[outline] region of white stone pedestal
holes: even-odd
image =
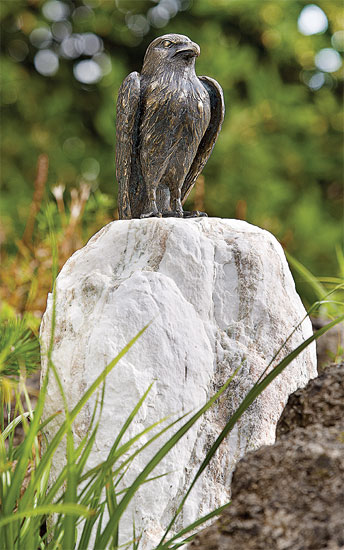
[[[109,375],[107,380],[103,415],[95,446],[88,461],[88,468],[104,460],[121,426],[150,383],[155,380],[152,391],[129,431],[132,435],[167,415],[177,415],[200,408],[242,363],[241,369],[228,390],[225,398],[206,415],[169,454],[154,474],[170,472],[168,476],[147,484],[140,491],[133,504],[137,529],[144,529],[142,548],[151,550],[157,542],[204,456],[230,416],[282,344],[305,314],[281,247],[272,235],[243,221],[212,218],[170,219],[116,221],[106,226],[68,260],[57,279],[57,303],[55,341],[53,358],[72,407],[104,368],[145,324],[151,323],[145,333]],[[276,424],[289,395],[316,375],[315,346],[310,346],[284,371],[243,416],[191,493],[177,527],[187,524],[228,500],[231,476],[235,463],[245,452],[273,442]],[[291,338],[280,355],[279,360],[313,333],[308,318]],[[149,452],[138,456],[132,465],[128,479],[134,479],[152,454],[173,433],[169,431],[165,439],[158,440]],[[88,429],[93,403],[84,408],[74,425],[75,438],[80,441]],[[58,389],[51,376],[45,411],[47,416],[62,407]],[[41,330],[42,345],[48,347],[53,299],[50,295]],[[132,537],[132,516],[129,512],[122,520],[122,543]],[[63,448],[52,465],[51,476],[55,478],[63,463]],[[50,439],[56,426],[46,430]],[[43,356],[43,373],[47,362]]]

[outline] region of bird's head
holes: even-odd
[[[195,60],[200,54],[200,47],[186,36],[177,34],[166,34],[154,40],[147,48],[141,73],[144,74],[154,74],[160,66],[165,69],[169,68],[174,71],[177,69],[184,70],[188,68],[194,68]]]

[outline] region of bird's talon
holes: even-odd
[[[198,211],[184,211],[183,213],[183,217],[185,218],[202,217],[208,217],[208,214],[204,212]]]
[[[140,215],[140,219],[151,218],[155,217],[160,218],[162,217],[162,214],[158,212],[150,211],[152,212],[143,213]]]
[[[166,211],[165,210],[162,214],[162,217],[172,217],[183,218],[183,212],[176,211],[170,210]]]

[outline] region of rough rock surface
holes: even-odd
[[[344,368],[333,367],[316,379],[311,381],[304,390],[299,390],[291,396],[279,422],[277,432],[280,438],[275,445],[263,447],[245,456],[238,464],[233,476],[232,487],[232,504],[215,524],[198,535],[188,548],[198,550],[238,550],[244,548],[255,550],[271,549],[296,550],[342,550],[344,546],[344,525],[343,521],[344,499],[343,481],[344,477],[344,387],[343,382]]]
[[[89,468],[104,460],[123,422],[151,382],[156,380],[151,393],[129,431],[129,436],[167,415],[184,413],[199,408],[223,384],[240,364],[240,370],[225,396],[169,454],[155,473],[171,472],[168,476],[146,485],[135,498],[136,527],[145,529],[142,547],[150,550],[155,544],[207,450],[239,403],[305,314],[281,247],[270,233],[241,221],[199,218],[190,220],[156,219],[117,221],[106,226],[68,260],[57,279],[57,306],[53,359],[62,379],[70,406],[74,405],[100,372],[144,325],[152,321],[148,329],[107,378],[103,415],[94,449],[88,461]],[[303,386],[316,374],[315,346],[309,346],[246,412],[190,495],[177,527],[187,524],[228,500],[231,476],[235,463],[245,452],[274,441],[276,424],[290,393]],[[295,331],[278,356],[278,361],[312,334],[311,325],[307,318]],[[87,433],[92,411],[92,403],[79,416],[73,426],[78,441]],[[51,376],[46,405],[46,415],[62,407],[58,389]],[[41,330],[43,349],[49,345],[53,299],[50,295]],[[131,479],[141,471],[151,452],[137,457],[125,479]],[[132,517],[130,513],[121,526],[124,541],[132,535]],[[52,466],[51,475],[53,480],[64,461],[61,447]],[[55,429],[52,425],[47,431],[48,441]],[[43,374],[47,368],[43,352]],[[154,450],[162,445],[163,440],[158,440]]]
[[[321,375],[309,382],[304,389],[295,391],[289,398],[287,405],[282,414],[277,425],[276,435],[277,439],[284,435],[288,434],[297,427],[305,428],[314,424],[319,424],[325,427],[335,426],[344,421],[344,363],[326,369]]]

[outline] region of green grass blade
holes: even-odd
[[[131,465],[132,461],[131,461],[124,467],[123,472],[121,469],[121,473],[115,476],[116,475],[112,476],[115,478],[115,477],[117,478],[114,487],[115,485],[115,489],[117,488],[122,481],[124,477],[128,471]],[[120,493],[121,492],[116,493],[119,495]],[[124,491],[125,493],[125,490]]]
[[[151,477],[146,479],[142,484],[142,485],[147,484],[158,479],[168,476],[173,471],[169,471],[162,474]],[[127,492],[127,488],[126,488],[116,492],[116,495],[117,497]]]
[[[327,276],[329,277],[323,276],[316,277],[320,283],[326,283],[338,285],[338,287],[344,288],[343,287],[343,279],[339,277],[333,277]]]
[[[116,494],[114,489],[112,476],[110,472],[109,472],[106,479],[106,499],[109,515],[110,517],[114,514],[117,507],[117,501]],[[119,543],[119,524],[117,523],[114,530],[112,538],[112,547],[114,548],[118,547]]]
[[[65,504],[75,505],[77,501],[77,467],[75,463],[70,461],[72,454],[68,457],[67,468],[67,487],[63,499]],[[76,521],[78,518],[71,514],[65,514],[63,521],[63,530],[64,534],[63,539],[63,548],[69,548],[74,549],[75,545],[76,527]]]
[[[87,517],[93,515],[94,511],[82,506],[75,504],[64,503],[64,504],[49,505],[43,506],[38,506],[30,510],[26,510],[21,512],[17,512],[6,517],[0,518],[0,527],[4,526],[29,517],[40,516],[44,516],[48,514],[69,514],[77,516],[83,516]]]
[[[88,440],[80,458],[77,464],[79,475],[80,478],[85,467],[87,460],[94,445],[97,432],[98,431],[99,423],[97,423]]]
[[[76,503],[77,499],[77,467],[75,463],[75,458],[74,439],[72,427],[72,422],[69,411],[67,398],[60,377],[52,360],[49,357],[48,361],[50,370],[52,370],[58,386],[61,397],[62,397],[65,415],[66,433],[67,444],[66,447],[66,477],[67,485],[64,494],[64,502],[71,504]],[[63,546],[66,548],[74,548],[75,542],[75,531],[76,519],[74,515],[70,514],[65,514],[63,521]]]
[[[89,548],[89,544],[91,535],[92,534],[95,523],[98,519],[100,517],[102,508],[99,506],[100,494],[98,494],[91,500],[90,504],[90,508],[97,511],[97,513],[90,517],[85,520],[82,532],[78,546],[78,550],[84,550]],[[105,507],[105,503],[103,506],[103,512]]]
[[[122,456],[127,453],[130,448],[144,435],[148,434],[152,430],[167,419],[166,417],[149,426],[134,436],[127,442],[117,449],[117,450],[114,454],[111,449],[106,460],[88,471],[79,481],[83,482],[89,477],[102,471],[103,472],[112,468],[115,462]],[[113,474],[118,474],[128,463],[132,461],[135,456],[141,452],[157,438],[187,415],[187,413],[170,424],[155,435],[142,446],[138,449],[124,462],[121,465]]]
[[[165,543],[161,545],[160,544],[153,550],[167,550],[171,548],[171,543],[181,538],[191,531],[198,528],[201,525],[219,515],[232,503],[230,501],[224,505],[220,507],[216,508],[216,509],[195,521],[180,531]],[[183,540],[182,544],[186,543]]]
[[[188,537],[187,538],[180,542],[175,544],[174,546],[170,547],[170,550],[176,550],[181,547],[184,546],[190,542],[195,538],[195,535],[192,535]]]
[[[121,429],[116,439],[112,448],[112,454],[117,448],[119,443],[127,431],[129,427],[148,395],[154,383],[151,383],[148,388],[144,394],[140,399],[126,420]]]
[[[94,548],[94,550],[100,550],[101,547],[99,546],[98,542],[100,538],[103,521],[104,514],[105,508],[105,504],[104,502],[101,506],[101,509],[99,517],[99,521],[97,527],[96,540]]]
[[[11,421],[6,428],[0,435],[0,436],[3,440],[4,441],[15,429],[23,420],[23,418],[26,418],[30,416],[30,412],[24,412],[24,413],[19,416],[18,416]]]
[[[337,244],[335,248],[336,252],[336,255],[339,267],[339,271],[342,278],[344,278],[344,251],[342,247],[338,244]]]
[[[326,294],[327,290],[307,268],[292,256],[289,253],[285,252],[288,261],[299,275],[301,275],[306,282],[308,282],[313,289],[317,297],[320,299]]]
[[[43,382],[43,384],[38,399],[35,413],[28,432],[24,441],[20,457],[16,466],[9,491],[6,500],[3,504],[3,514],[11,516],[17,499],[19,499],[21,489],[26,472],[27,465],[32,451],[32,446],[37,435],[40,429],[40,419],[42,415],[47,385],[47,380]]]
[[[138,535],[136,535],[136,528],[135,521],[133,518],[133,540],[132,549],[134,550],[138,550],[139,548],[140,541],[142,537],[142,534]]]

